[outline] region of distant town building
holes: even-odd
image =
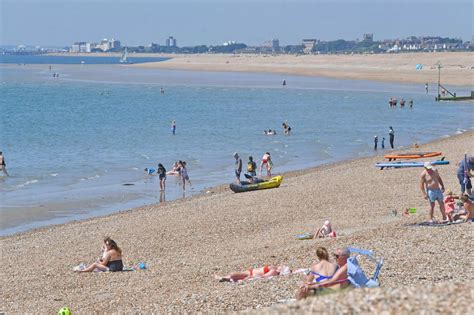
[[[91,51],[91,44],[86,42],[75,42],[71,47],[70,52],[75,53],[90,53]]]
[[[304,47],[303,52],[307,54],[311,53],[313,49],[316,45],[318,42],[318,40],[316,39],[304,39],[302,40],[302,44]]]
[[[365,41],[372,42],[373,40],[373,33],[366,33],[368,34],[363,34],[363,41]]]
[[[165,43],[167,47],[177,47],[177,41],[173,36],[169,36],[166,40],[166,43]]]
[[[228,41],[226,42],[225,42],[221,45],[223,46],[227,46],[236,44],[236,41]]]
[[[89,52],[100,50],[104,52],[113,51],[119,51],[121,48],[121,44],[119,40],[111,39],[112,40],[104,39],[99,42],[100,43],[80,42],[76,42],[71,46],[70,51],[70,52],[75,53],[91,53]]]

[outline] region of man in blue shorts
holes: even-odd
[[[424,162],[424,169],[421,175],[420,182],[420,187],[425,199],[427,199],[430,203],[430,210],[429,217],[431,222],[435,222],[434,216],[434,212],[435,202],[437,201],[439,205],[442,216],[443,221],[446,221],[445,208],[443,198],[444,184],[437,170],[433,168],[432,164],[429,162]]]

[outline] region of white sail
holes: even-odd
[[[126,47],[120,59],[120,63],[128,63],[128,59],[127,61],[128,55],[128,51]]]

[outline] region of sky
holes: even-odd
[[[174,36],[178,42],[178,46],[219,45],[230,40],[251,45],[261,45],[264,41],[276,38],[280,40],[280,45],[300,44],[302,38],[314,38],[322,40],[334,40],[338,39],[353,40],[361,37],[365,33],[374,33],[374,40],[402,38],[410,36],[434,36],[453,37],[471,40],[473,32],[473,1],[468,0],[262,0],[77,0],[0,0],[0,45],[11,45],[67,46],[77,41],[96,42],[103,38],[117,38],[123,45],[134,46],[156,43],[164,45],[167,36]]]

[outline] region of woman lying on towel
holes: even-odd
[[[104,244],[102,257],[100,257],[98,261],[92,264],[86,268],[82,270],[77,271],[84,272],[91,272],[97,269],[101,271],[109,271],[113,272],[118,271],[123,271],[122,253],[121,249],[120,249],[115,241],[108,237],[104,239]]]
[[[274,276],[281,275],[279,274],[285,275],[291,273],[291,270],[286,266],[282,266],[266,265],[259,268],[249,268],[248,270],[240,272],[235,272],[230,274],[226,276],[221,276],[215,275],[215,279],[216,279],[220,282],[236,282],[242,280],[247,280],[253,278],[268,278]]]

